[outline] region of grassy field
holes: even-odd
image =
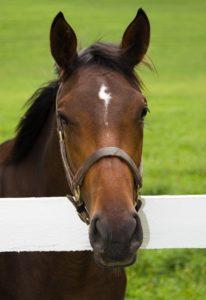
[[[41,1],[22,0],[16,1],[0,0],[0,115],[0,142],[13,136],[15,127],[22,113],[21,107],[28,97],[43,83],[54,77],[53,68],[53,62],[50,55],[48,37],[50,24],[54,16],[59,10],[63,11],[71,24],[78,33],[81,48],[100,38],[109,41],[119,41],[124,29],[140,7],[144,8],[150,18],[152,29],[152,37],[150,50],[148,55],[156,65],[157,73],[152,73],[143,67],[139,67],[139,73],[146,84],[145,95],[147,96],[151,112],[145,125],[144,160],[144,183],[143,194],[197,194],[206,192],[206,40],[206,1],[202,0],[173,0],[142,1],[128,0],[83,1],[78,0],[62,1],[47,0]],[[138,262],[132,267],[128,269],[128,281],[127,300],[154,300],[169,299],[184,300],[206,300],[206,250],[175,250],[149,251],[140,251]]]

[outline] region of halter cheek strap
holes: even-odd
[[[114,157],[118,158],[127,164],[131,171],[133,175],[135,186],[137,190],[142,187],[142,163],[138,168],[134,161],[126,152],[121,149],[117,147],[104,147],[99,149],[94,152],[86,159],[82,165],[74,175],[70,166],[69,166],[66,149],[64,137],[64,132],[60,117],[57,112],[57,99],[59,94],[59,90],[56,99],[56,114],[57,128],[59,137],[60,151],[66,177],[71,195],[67,195],[67,197],[72,203],[74,205],[81,220],[87,224],[91,223],[90,222],[89,214],[85,207],[85,203],[82,201],[80,189],[84,179],[89,169],[98,161],[103,158],[110,157]],[[140,210],[141,202],[137,194],[135,201],[135,206],[136,210]]]

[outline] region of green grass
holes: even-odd
[[[144,183],[143,194],[190,194],[205,193],[206,185],[206,74],[206,2],[202,0],[194,1],[190,0],[172,1],[167,0],[147,1],[122,0],[88,1],[72,0],[68,1],[40,0],[33,1],[29,0],[9,1],[1,0],[0,33],[0,142],[13,136],[14,129],[22,113],[21,107],[28,97],[43,83],[54,77],[53,70],[53,62],[50,55],[48,35],[50,24],[55,14],[60,10],[64,11],[65,15],[78,33],[81,48],[100,38],[109,41],[119,41],[124,29],[135,14],[138,7],[143,7],[149,15],[152,28],[152,37],[149,55],[152,59],[157,69],[157,73],[152,73],[140,66],[139,72],[146,85],[145,94],[147,96],[151,112],[145,124],[144,155]],[[140,251],[138,263],[128,269],[128,283],[127,300],[136,299],[140,300],[169,299],[184,300],[188,299],[201,300],[206,298],[206,250],[174,250],[150,251]]]

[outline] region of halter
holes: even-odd
[[[60,151],[63,164],[67,181],[69,187],[70,193],[67,197],[75,207],[79,216],[81,220],[87,224],[91,223],[90,222],[90,218],[84,202],[81,197],[81,187],[85,177],[90,168],[96,163],[103,158],[109,157],[113,157],[118,158],[127,164],[131,171],[133,175],[135,185],[137,192],[135,199],[135,208],[138,212],[141,202],[138,196],[138,190],[142,187],[141,164],[141,162],[139,167],[137,167],[133,159],[123,150],[117,147],[105,147],[98,149],[94,152],[87,158],[79,169],[74,174],[68,162],[67,154],[66,149],[64,137],[64,131],[60,116],[57,111],[58,97],[60,91],[61,83],[56,97],[56,116],[57,128],[59,139]]]

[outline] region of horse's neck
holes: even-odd
[[[56,127],[56,120],[54,116],[52,116],[43,131],[40,138],[40,142],[41,146],[40,147],[41,151],[38,150],[39,159],[38,168],[38,173],[41,178],[41,182],[39,182],[42,192],[42,196],[63,196],[69,193],[68,188],[61,158],[60,153],[58,137]]]
[[[63,196],[69,193],[65,175],[59,149],[59,144],[56,127],[56,121],[54,113],[51,114],[41,131],[38,138],[34,144],[32,149],[28,156],[20,162],[16,164],[14,163],[8,165],[4,163],[5,158],[11,150],[13,146],[14,140],[9,141],[1,146],[0,153],[1,158],[0,163],[0,197],[20,197],[25,196],[29,197],[34,196]]]
[[[14,196],[34,196],[38,197],[49,196],[65,196],[68,192],[67,187],[66,180],[60,155],[58,136],[57,138],[56,122],[54,113],[51,113],[46,122],[44,126],[39,134],[38,138],[34,144],[32,150],[28,155],[20,164],[11,166],[11,171],[7,169],[7,179],[10,184],[15,192]],[[8,179],[10,177],[12,182]]]

